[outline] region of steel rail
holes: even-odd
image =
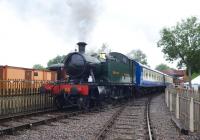
[[[35,115],[48,113],[55,112],[62,112],[61,110],[54,108],[49,108],[45,109],[36,111],[24,112],[23,112],[15,114],[7,115],[0,116],[0,123],[6,121],[8,121],[12,119],[25,118],[23,117],[33,116]],[[67,106],[63,108],[63,111],[66,111],[66,109],[69,109],[74,106]]]
[[[31,128],[34,126],[36,126],[49,123],[50,122],[56,121],[62,119],[67,118],[73,116],[75,116],[79,114],[86,113],[83,111],[73,111],[75,112],[66,113],[59,115],[47,118],[44,118],[39,120],[33,121],[35,122],[20,124],[22,125],[13,126],[6,128],[0,130],[0,136],[8,134],[14,134],[15,131],[26,129]]]
[[[0,122],[2,122],[13,119],[22,118],[29,116],[33,116],[39,114],[43,114],[53,112],[59,111],[57,109],[51,108],[53,109],[48,109],[37,111],[30,112],[26,113],[21,113],[10,115],[0,116]]]
[[[63,114],[61,114],[53,116],[47,118],[43,118],[32,122],[24,123],[20,125],[13,126],[9,126],[6,128],[0,129],[0,136],[8,134],[15,134],[13,133],[19,130],[28,129],[33,127],[36,126],[44,124],[49,124],[47,123],[51,122],[67,118],[74,116],[76,116],[81,114],[94,113],[104,111],[104,109],[100,109],[99,107],[94,107],[96,108],[93,108],[89,111],[82,110],[74,111],[70,111],[65,113],[63,112],[59,112]],[[11,120],[18,119],[20,118],[20,116],[16,116],[11,119]],[[120,106],[115,106],[110,109],[118,108]],[[28,114],[27,117],[29,117],[33,116],[30,114]],[[25,118],[26,116],[25,114],[22,118]],[[10,120],[8,118],[5,118],[5,120]],[[34,115],[37,115],[36,112]],[[41,113],[45,114],[44,112]],[[54,111],[57,112],[59,111]],[[47,111],[46,113],[48,113]],[[40,114],[39,112],[38,114]],[[28,119],[30,118],[26,118]]]
[[[149,111],[150,99],[148,99],[146,106],[146,115],[147,123],[149,138],[149,140],[153,140],[153,137],[151,129],[150,120]]]
[[[103,127],[97,134],[93,139],[94,140],[101,140],[105,137],[106,133],[113,124],[115,120],[121,113],[124,109],[125,107],[125,105],[121,106],[123,107],[119,107],[121,108],[115,112],[112,116],[105,124]]]

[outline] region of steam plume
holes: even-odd
[[[95,25],[97,18],[98,15],[100,11],[101,7],[101,0],[70,0],[66,2],[70,8],[70,20],[72,29],[73,29],[77,36],[79,41],[85,41],[93,29]]]
[[[60,36],[66,39],[72,38],[77,40],[78,41],[86,41],[87,38],[95,26],[96,21],[100,11],[101,11],[102,5],[102,1],[104,0],[33,0],[35,1],[27,0],[1,0],[8,4],[12,5],[12,6],[16,11],[18,13],[18,17],[25,21],[31,21],[34,19],[38,19],[42,22],[48,25],[50,29],[54,32],[55,32],[57,36]]]

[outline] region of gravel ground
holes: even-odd
[[[188,135],[182,135],[173,123],[172,124],[171,118],[171,114],[165,103],[164,96],[164,94],[162,94],[152,99],[150,107],[150,113],[151,121],[153,128],[153,132],[155,133],[156,137],[156,139],[161,140],[196,140],[200,140],[200,134],[191,134],[187,136]]]
[[[109,119],[112,115],[118,108],[114,109],[112,109],[108,111],[98,113],[94,113],[84,114],[77,116],[65,119],[64,119],[45,125],[38,126],[31,129],[22,131],[18,131],[16,135],[9,135],[1,137],[0,138],[0,139],[5,140],[69,140],[87,140],[92,139],[96,133],[97,132],[102,128],[105,122],[109,120]]]

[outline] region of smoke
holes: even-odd
[[[32,22],[32,20],[37,20],[43,23],[57,36],[69,41],[75,40],[78,41],[86,41],[90,34],[94,28],[99,14],[102,10],[102,5],[103,1],[101,0],[32,0],[34,1],[28,0],[8,0],[10,1],[4,0],[0,0],[0,4],[2,2],[7,4],[10,8],[11,9],[16,12],[17,18],[20,18],[22,21],[27,22]]]
[[[99,14],[102,9],[102,0],[69,0],[66,2],[70,9],[70,26],[73,30],[77,37],[79,41],[84,41],[87,39],[94,28],[96,23],[97,18]]]

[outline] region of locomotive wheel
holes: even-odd
[[[77,99],[77,104],[79,109],[82,109],[83,105],[83,97],[81,97]]]
[[[63,109],[64,105],[64,99],[62,97],[64,96],[61,95],[59,95],[55,97],[54,100],[54,105],[59,109]]]
[[[89,110],[90,108],[90,99],[88,97],[80,96],[77,100],[77,104],[79,109]]]

